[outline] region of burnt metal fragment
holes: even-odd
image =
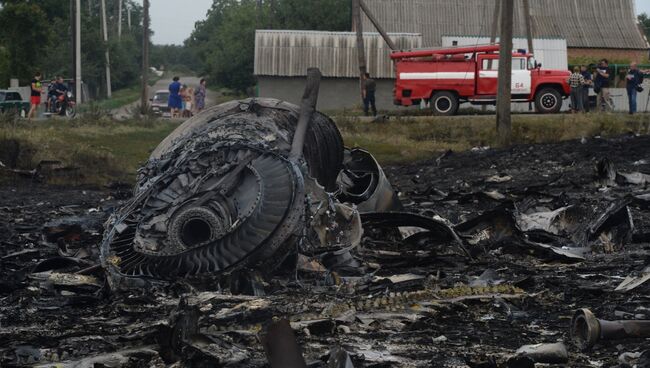
[[[576,345],[582,349],[588,349],[592,347],[600,340],[610,340],[630,338],[646,338],[650,337],[650,320],[620,320],[612,321],[597,319],[589,309],[578,309],[575,313],[572,319],[571,326],[571,335]]]

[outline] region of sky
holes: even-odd
[[[637,14],[645,13],[649,15],[650,15],[650,0],[636,0],[635,2],[636,6]]]
[[[150,0],[150,8],[151,28],[154,33],[151,40],[155,44],[172,44],[181,45],[185,39],[189,37],[193,30],[196,21],[204,20],[207,12],[211,6],[214,0]],[[142,0],[136,0],[136,2],[142,4]]]
[[[189,37],[194,28],[195,21],[204,20],[207,12],[214,0],[151,0],[150,17],[151,15],[151,26],[154,33],[152,40],[154,44],[182,44],[185,39]],[[650,15],[650,0],[635,0],[637,15],[644,12]],[[136,0],[141,4],[143,0]]]

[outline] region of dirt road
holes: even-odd
[[[120,107],[112,112],[113,117],[119,119],[125,119],[131,117],[135,109],[140,105],[140,101],[135,101],[127,105]],[[159,90],[167,90],[170,83],[171,83],[171,79],[165,78],[158,81],[152,86],[149,89],[149,99],[153,98],[154,94]],[[180,82],[192,88],[197,88],[201,78],[194,76],[180,76]],[[209,90],[206,97],[206,107],[213,105],[215,100]]]

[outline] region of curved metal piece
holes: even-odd
[[[355,148],[353,149],[346,149],[343,164],[343,169],[339,175],[338,181],[341,188],[341,193],[338,197],[341,201],[351,203],[356,205],[360,212],[370,212],[401,211],[403,208],[392,187],[381,167],[373,156],[368,152],[361,149]]]

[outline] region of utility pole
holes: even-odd
[[[352,0],[352,21],[353,29],[356,33],[356,43],[358,56],[358,60],[360,76],[360,91],[363,91],[363,84],[365,76],[367,70],[365,56],[365,52],[363,36],[363,32],[361,18],[360,0]]]
[[[497,133],[500,146],[509,146],[511,142],[512,129],[511,128],[511,95],[512,65],[512,48],[513,26],[514,0],[502,0],[501,9],[500,53],[499,58],[498,83],[497,108]]]
[[[122,16],[123,0],[118,0],[118,8],[117,27],[117,32],[118,40],[120,40],[121,42],[122,24]]]
[[[395,51],[397,48],[395,44],[385,31],[369,8],[365,4],[364,0],[358,0],[361,8],[366,15],[373,24],[380,34],[391,50]]]
[[[530,54],[534,54],[533,39],[532,22],[530,10],[530,5],[529,0],[523,0],[523,5],[525,24],[527,41],[528,45],[528,51]],[[528,105],[529,111],[533,111],[533,105],[531,101]]]
[[[105,66],[106,84],[107,98],[111,98],[112,96],[111,80],[110,67],[110,60],[108,40],[107,22],[106,15],[106,5],[105,0],[101,0],[101,13],[103,33],[104,45],[105,49],[106,47],[105,54],[105,61],[106,65]]]
[[[148,112],[148,80],[149,58],[149,0],[143,0],[143,37],[142,60],[142,79],[141,102],[141,111],[142,115],[146,115]]]
[[[131,5],[129,4],[127,4],[127,23],[129,31],[131,31]]]
[[[493,13],[491,30],[490,37],[490,44],[496,43],[496,38],[498,29],[500,14],[500,10],[501,0],[495,0],[495,5]],[[488,69],[492,69],[493,62],[491,58],[488,62]],[[484,113],[487,109],[487,106],[482,104],[481,109]]]
[[[81,37],[80,32],[81,24],[80,26],[81,18],[81,7],[80,0],[75,0],[75,43],[74,47],[75,51],[75,78],[76,100],[77,104],[81,104],[83,101],[82,77],[81,62]]]

